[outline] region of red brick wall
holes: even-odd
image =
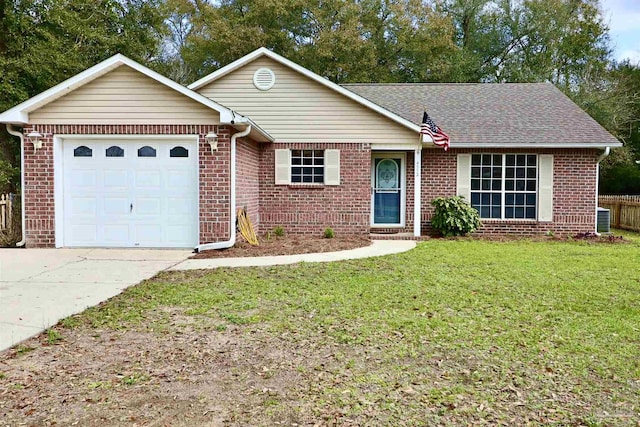
[[[246,207],[249,218],[253,225],[256,233],[260,233],[260,214],[259,210],[260,202],[259,180],[260,170],[260,148],[258,144],[250,140],[240,139],[237,143],[237,152],[236,189],[236,201],[237,209]]]
[[[259,144],[247,140],[238,142],[237,197],[238,207],[247,207],[251,219],[259,232],[265,232],[282,225],[288,233],[321,235],[326,227],[332,227],[337,234],[365,234],[369,232],[371,202],[370,187],[371,147],[367,144]],[[55,243],[53,141],[56,134],[115,134],[123,135],[160,134],[198,134],[200,139],[199,150],[200,184],[200,243],[207,243],[229,239],[229,177],[231,128],[223,126],[174,125],[35,125],[24,127],[25,134],[35,129],[45,135],[42,148],[35,153],[30,143],[25,144],[25,206],[27,247],[52,247]],[[596,166],[599,150],[513,150],[501,151],[512,153],[554,154],[554,220],[550,223],[538,223],[534,221],[485,221],[479,233],[530,235],[550,231],[559,234],[593,231],[595,222]],[[310,185],[274,185],[274,150],[278,148],[301,149],[341,149],[341,186]],[[445,152],[438,149],[424,149],[422,157],[422,230],[427,233],[431,231],[429,222],[433,212],[430,202],[436,197],[454,195],[456,191],[456,154],[478,152],[470,149]],[[413,231],[413,152],[407,154],[406,217],[405,231]],[[211,129],[219,135],[218,150],[212,153],[203,138]]]
[[[77,134],[126,135],[161,134],[172,135],[187,134],[199,134],[200,195],[200,242],[205,243],[229,239],[229,161],[230,128],[225,126],[179,125],[32,125],[24,128],[25,135],[35,129],[44,135],[42,148],[35,153],[30,143],[26,141],[25,158],[25,207],[27,247],[53,247],[55,243],[55,219],[53,145],[54,136],[60,134]],[[205,143],[204,136],[213,129],[219,136],[218,151],[211,153],[209,145]]]
[[[513,153],[554,154],[554,201],[552,222],[543,222],[515,220],[505,221],[485,220],[478,234],[509,234],[528,235],[541,234],[551,230],[558,235],[563,235],[594,231],[595,226],[597,159],[600,153],[596,150],[585,149],[559,150],[476,150],[470,149],[445,151],[437,149],[424,149],[423,154],[422,197],[422,228],[424,233],[432,233],[429,222],[433,214],[432,200],[437,197],[456,195],[457,153]]]
[[[321,235],[326,227],[332,227],[337,235],[368,234],[370,219],[370,174],[371,152],[369,145],[356,143],[298,144],[272,143],[261,145],[260,180],[260,219],[262,232],[267,232],[278,226],[282,226],[287,233],[300,234]],[[335,186],[294,184],[288,185],[275,185],[275,149],[340,149],[341,185]]]

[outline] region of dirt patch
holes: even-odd
[[[587,425],[589,420],[581,417],[582,413],[600,414],[609,409],[607,390],[613,390],[616,384],[603,384],[603,394],[586,400],[572,392],[576,385],[563,376],[529,366],[513,366],[505,375],[526,378],[526,382],[504,385],[489,354],[459,354],[433,348],[397,358],[393,347],[400,338],[392,337],[381,347],[338,343],[321,333],[311,335],[270,331],[268,325],[232,326],[224,330],[216,330],[214,325],[198,317],[197,327],[191,327],[179,312],[173,312],[170,327],[163,332],[106,330],[81,327],[74,329],[58,329],[65,339],[50,346],[45,334],[27,341],[17,349],[2,353],[0,360],[0,416],[2,425],[201,426],[239,426],[256,425],[307,426],[441,425],[540,425],[544,424]],[[613,424],[633,425],[632,410],[627,403],[620,403]],[[559,398],[562,411],[545,408]],[[472,395],[465,395],[468,388],[476,390]],[[491,395],[489,408],[485,395]]]
[[[587,232],[585,233],[579,233],[575,235],[563,236],[548,235],[528,236],[523,236],[515,234],[488,234],[474,235],[472,238],[468,236],[451,238],[456,240],[473,239],[500,242],[510,242],[526,240],[538,242],[542,242],[553,241],[557,242],[578,241],[583,241],[591,243],[601,243],[624,244],[631,243],[631,240],[627,239],[623,236],[616,236],[612,234],[598,234],[591,232]]]
[[[591,232],[585,233],[579,233],[571,238],[575,240],[580,240],[592,242],[597,243],[630,243],[630,241],[626,239],[622,236],[616,236],[612,234],[607,235],[601,234],[601,235]]]
[[[194,259],[200,259],[226,257],[252,257],[267,256],[288,255],[330,252],[353,249],[370,245],[371,243],[368,237],[362,236],[343,236],[331,238],[322,238],[307,236],[295,236],[273,237],[270,238],[260,237],[258,246],[253,246],[244,241],[236,243],[234,247],[222,250],[212,250],[200,252],[192,257]]]

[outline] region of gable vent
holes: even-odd
[[[254,86],[260,90],[266,91],[270,89],[274,86],[275,82],[275,74],[271,69],[267,68],[260,68],[254,73],[253,80]]]

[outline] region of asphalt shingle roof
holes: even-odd
[[[348,84],[342,85],[347,89],[416,124],[420,124],[424,108],[440,128],[450,136],[452,144],[459,143],[497,144],[506,143],[529,144],[539,143],[570,144],[619,145],[618,141],[592,118],[551,83],[476,84],[446,84],[434,83],[408,84]]]

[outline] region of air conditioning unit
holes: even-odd
[[[599,207],[597,209],[597,233],[610,233],[610,211],[611,210]]]

